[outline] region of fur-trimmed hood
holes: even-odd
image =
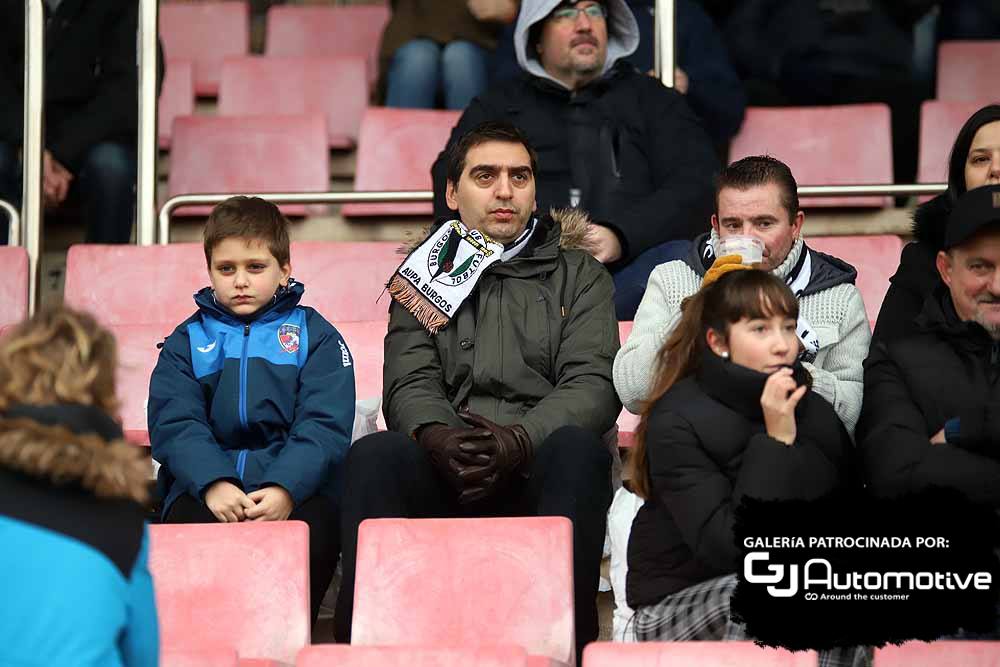
[[[943,248],[946,225],[952,209],[952,205],[949,193],[945,192],[918,206],[913,213],[912,232],[917,241],[927,244],[935,253]]]
[[[112,499],[126,499],[145,504],[149,496],[150,466],[138,448],[120,439],[109,442],[94,433],[78,434],[63,426],[44,425],[26,417],[0,418],[0,467],[57,485],[76,485],[98,497]]]
[[[597,249],[596,242],[587,233],[590,222],[589,217],[585,211],[577,208],[551,208],[548,215],[551,220],[560,225],[560,236],[559,247],[563,250],[580,250],[592,255]],[[423,228],[419,234],[407,233],[406,242],[396,251],[401,255],[408,255],[423,243],[433,231],[453,218],[442,218],[427,227]]]

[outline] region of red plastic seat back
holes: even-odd
[[[733,139],[730,152],[730,162],[747,156],[767,154],[780,159],[788,165],[799,185],[887,184],[893,182],[892,153],[889,107],[882,103],[819,107],[748,108],[740,133]],[[857,197],[845,198],[804,197],[799,200],[803,207],[882,207],[890,201],[883,197]]]
[[[198,193],[323,192],[329,188],[329,166],[325,117],[318,114],[287,116],[252,116],[235,118],[191,116],[177,118],[174,123],[168,190],[168,196]],[[173,215],[207,215],[211,207],[179,208]],[[288,215],[304,215],[307,209],[301,205],[282,205],[280,209]]]
[[[944,41],[939,44],[937,75],[937,99],[953,101],[991,101],[997,99],[997,92],[1000,88],[1000,70],[996,67],[1000,59],[1000,39],[991,41]]]
[[[23,248],[14,246],[0,246],[0,264],[6,267],[4,280],[0,281],[0,327],[12,325],[21,321],[27,316],[28,306],[29,271],[27,251]],[[0,211],[0,216],[5,215]]]
[[[329,644],[308,646],[300,652],[295,667],[465,667],[473,665],[477,667],[527,667],[527,657],[524,650],[514,646],[490,648],[453,648],[399,647],[377,647]]]
[[[126,439],[134,444],[149,445],[148,422],[148,397],[150,378],[158,360],[160,350],[158,346],[174,329],[181,320],[170,324],[117,325],[109,327],[116,339],[118,347],[119,366],[116,377],[117,393],[121,402],[120,414]]]
[[[160,667],[237,667],[239,663],[237,653],[234,649],[219,648],[215,649],[195,650],[169,650],[161,652],[160,659]]]
[[[160,325],[166,333],[197,310],[192,295],[210,283],[202,244],[184,243],[155,246],[111,245],[93,245],[83,244],[71,246],[67,255],[64,300],[68,306],[89,311],[105,325]]]
[[[322,114],[326,119],[329,147],[340,149],[351,149],[356,145],[363,113],[367,106],[368,94],[365,59],[355,56],[329,57],[248,57],[228,58],[222,65],[218,112],[224,116]]]
[[[194,98],[193,65],[192,61],[176,59],[166,63],[166,70],[161,94],[158,103],[158,144],[161,149],[169,148],[170,144],[173,121],[178,116],[192,115],[194,108]]]
[[[194,80],[195,90],[198,95],[213,96],[218,92],[221,65],[225,57],[243,55],[249,53],[249,5],[242,1],[203,1],[194,3],[176,2],[163,2],[159,10],[159,24],[166,60],[180,59],[191,60],[194,64]]]
[[[270,659],[293,663],[298,652],[310,642],[308,525],[297,521],[225,524],[150,525],[151,545],[149,563],[155,586],[161,645],[164,650],[195,650],[234,647],[241,656]]]
[[[302,303],[314,307],[336,326],[343,322],[384,321],[388,320],[389,295],[385,288],[386,283],[405,257],[397,253],[401,244],[390,242],[297,242],[292,244],[292,275],[307,287]]]
[[[875,235],[871,236],[811,237],[806,239],[807,245],[814,249],[841,259],[854,266],[858,273],[856,284],[861,293],[870,322],[875,321],[889,286],[889,280],[895,273],[898,266],[903,244],[901,239],[894,235]]]
[[[438,155],[444,148],[452,130],[462,113],[457,111],[423,110],[371,107],[366,110],[362,122],[357,155],[355,190],[361,191],[384,190],[432,190],[431,168]],[[343,206],[342,213],[346,216],[382,216],[429,215],[433,212],[431,203],[401,203],[397,204],[351,204]]]
[[[912,641],[898,646],[888,645],[875,651],[874,667],[1000,667],[1000,643],[993,641],[936,641],[931,643]]]
[[[572,665],[574,659],[572,524],[564,517],[476,519],[379,519],[362,522],[359,533],[352,641],[356,645],[406,645],[418,640],[426,646],[485,646],[514,644],[531,653]]]
[[[919,150],[918,183],[946,183],[948,179],[948,171],[950,154],[959,130],[974,112],[984,106],[987,102],[962,102],[929,100],[922,103],[921,108]]]
[[[387,4],[378,5],[328,6],[305,6],[277,5],[268,9],[265,53],[269,56],[357,56],[365,58],[368,82],[373,83],[377,75],[378,50],[384,28],[390,18],[390,10]]]
[[[366,322],[344,322],[335,324],[350,350],[353,358],[357,400],[370,399],[382,396],[384,349],[384,339],[387,329],[387,322],[383,320]]]
[[[679,642],[617,643],[605,642],[595,642],[588,645],[584,651],[582,667],[676,667],[687,665],[718,667],[816,667],[818,661],[816,652],[792,652],[784,650],[759,647],[750,641],[742,642],[683,641]]]

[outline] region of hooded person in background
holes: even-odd
[[[616,314],[620,320],[632,319],[651,271],[657,265],[683,255],[711,212],[712,179],[718,167],[710,138],[682,95],[623,61],[638,45],[638,26],[624,0],[565,2],[558,0],[524,0],[515,30],[515,48],[523,76],[494,86],[471,102],[454,129],[447,146],[433,166],[436,217],[453,215],[445,197],[447,150],[471,129],[488,120],[505,120],[519,127],[536,148],[541,169],[536,176],[538,207],[543,211],[553,207],[577,206],[589,215],[594,257],[606,265],[614,276]]]

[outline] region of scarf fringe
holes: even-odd
[[[412,314],[424,328],[428,330],[430,334],[437,334],[450,320],[445,316],[423,295],[408,281],[397,273],[392,277],[387,287],[391,297]]]

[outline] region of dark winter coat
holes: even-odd
[[[908,337],[874,344],[865,365],[864,402],[856,436],[863,453],[867,483],[876,493],[890,495],[918,492],[930,486],[956,487],[972,500],[1000,507],[1000,341],[993,340],[979,324],[959,320],[947,289],[942,284],[929,296],[916,323],[917,332]],[[954,418],[958,418],[957,440],[950,436],[947,444],[932,445],[929,440]]]
[[[516,79],[501,83],[472,101],[450,136],[448,147],[479,124],[488,120],[506,120],[520,127],[537,152],[536,199],[540,210],[569,205],[572,188],[581,189],[580,207],[588,212],[590,219],[615,230],[623,247],[622,265],[629,262],[645,250],[669,240],[692,239],[703,230],[713,207],[713,179],[718,167],[710,138],[682,95],[625,63],[619,63],[603,76],[578,91],[571,91],[552,81],[526,73]],[[432,167],[436,216],[452,215],[445,201],[447,147]]]
[[[943,248],[945,228],[952,206],[948,193],[944,193],[918,207],[914,213],[913,231],[915,242],[907,244],[902,251],[899,266],[890,280],[890,286],[881,306],[872,336],[872,344],[880,341],[889,342],[917,332],[916,320],[923,308],[925,300],[941,282],[936,266],[936,254]]]
[[[474,290],[445,328],[432,337],[407,310],[392,301],[386,338],[383,389],[385,419],[390,430],[412,435],[421,425],[438,422],[458,426],[466,425],[456,414],[462,406],[502,425],[522,424],[535,447],[561,426],[575,425],[601,435],[612,427],[622,408],[612,383],[612,362],[620,344],[612,299],[613,286],[610,274],[580,246],[584,243],[586,220],[582,215],[558,215],[558,221],[543,217],[523,252],[506,262],[494,264],[482,274]]]
[[[45,57],[45,144],[57,160],[74,172],[91,146],[108,140],[134,146],[136,140],[138,83],[136,61],[137,2],[133,0],[63,0],[54,13],[46,8]],[[20,146],[22,142],[24,57],[24,0],[0,0],[0,100],[0,141]]]
[[[149,461],[123,440],[120,426],[96,407],[63,404],[44,406],[15,406],[0,418],[0,567],[3,573],[3,602],[0,606],[0,664],[23,667],[65,665],[140,666],[156,664],[159,651],[158,630],[153,583],[148,567],[149,540],[142,501],[148,494]]]
[[[304,291],[302,284],[292,283],[269,305],[248,318],[239,318],[215,302],[211,287],[194,295],[199,311],[177,327],[165,341],[150,381],[148,420],[153,457],[162,464],[157,478],[166,513],[174,500],[185,492],[201,501],[208,486],[219,480],[228,480],[248,493],[264,486],[279,485],[288,491],[297,506],[322,490],[327,496],[336,493],[331,481],[349,446],[353,428],[355,387],[352,358],[340,334],[314,309],[297,305]]]
[[[666,596],[703,581],[738,570],[740,551],[734,536],[734,512],[744,496],[762,499],[815,499],[848,482],[852,441],[830,404],[810,390],[795,407],[797,438],[790,447],[767,435],[759,400],[768,376],[724,360],[706,350],[698,373],[677,383],[653,405],[648,422],[646,444],[652,495],[635,516],[628,545],[627,601],[632,608],[658,603]],[[795,372],[802,381],[804,370],[800,366]]]

